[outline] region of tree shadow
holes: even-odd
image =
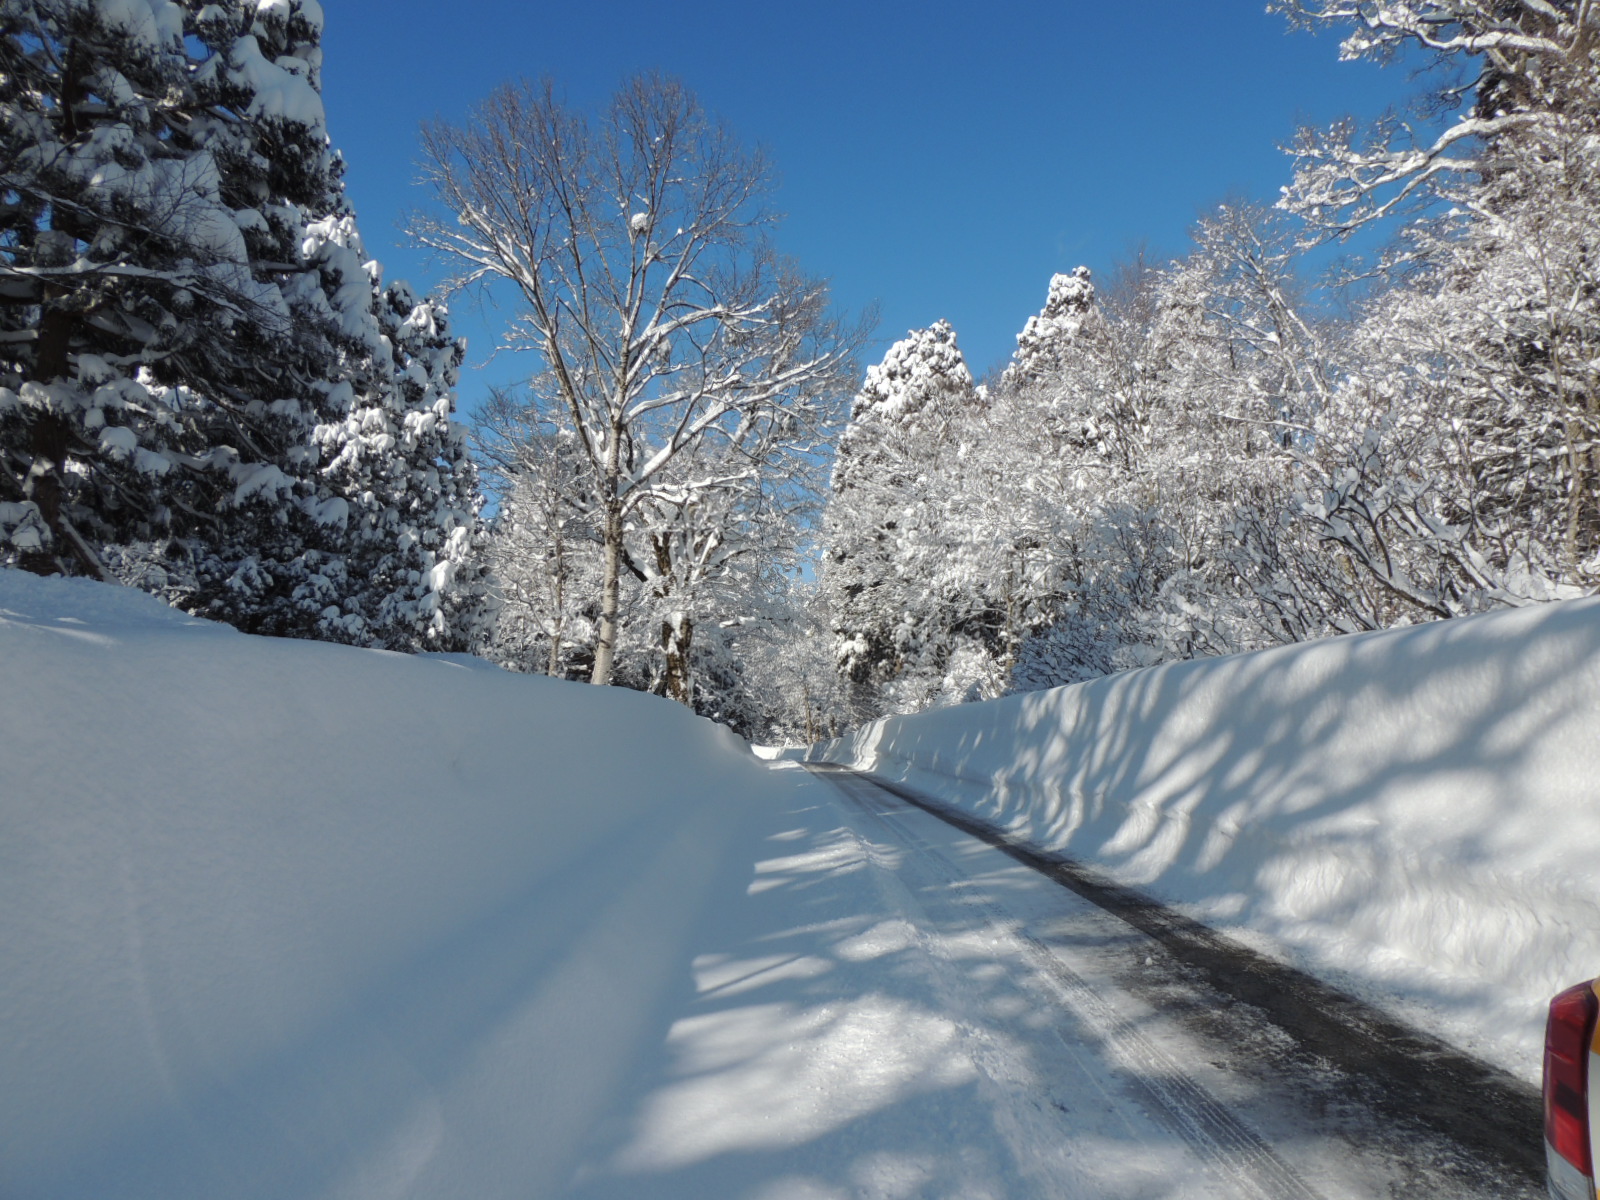
[[[1591,880],[1600,849],[1600,823],[1588,817],[1600,768],[1600,601],[1583,600],[1208,661],[1168,664],[1055,690],[879,722],[825,755],[932,791],[1037,846],[1065,852],[1271,950],[1359,994],[1439,1016],[1464,1038],[1482,1030],[1480,1047],[1527,1076],[1535,1070],[1543,998],[1600,962],[1600,899]]]
[[[1101,1032],[1020,981],[1022,973],[996,959],[989,905],[1003,907],[1016,879],[992,872],[954,881],[926,875],[919,854],[837,822],[838,810],[813,798],[825,784],[803,778],[738,898],[728,897],[724,922],[704,924],[691,961],[692,978],[665,1013],[657,1041],[624,1091],[635,1098],[598,1128],[568,1194],[586,1200],[616,1197],[1077,1196],[1115,1198],[1195,1194],[1193,1149],[1150,1108],[1150,1089],[1161,1087],[1160,1071],[1136,1073],[1110,1065],[1099,1047]],[[921,897],[938,904],[933,950],[914,911]]]

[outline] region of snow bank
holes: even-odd
[[[687,989],[685,938],[719,874],[719,855],[752,797],[776,781],[731,734],[654,697],[510,675],[462,658],[400,655],[248,636],[180,614],[128,589],[0,571],[0,1192],[8,1198],[107,1197],[535,1196],[556,1193],[643,1041],[657,1040],[662,992]]]
[[[939,796],[1036,844],[1089,862],[1255,945],[1355,992],[1533,1080],[1538,1075],[1544,1003],[1562,986],[1600,973],[1600,599],[1586,599],[1231,657],[1138,670],[1070,687],[879,721],[805,755],[883,774]]]

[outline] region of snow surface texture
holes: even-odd
[[[1379,1004],[1533,1081],[1538,1077],[1545,1004],[1558,989],[1600,972],[1600,599],[1585,599],[1128,672],[1069,687],[876,721],[853,735],[790,755],[846,764],[905,782],[1050,850],[1067,852],[1254,945]]]
[[[768,769],[729,733],[655,697],[504,673],[474,661],[252,637],[180,614],[129,588],[0,573],[0,1035],[0,1195],[7,1200],[506,1200],[628,1200],[1091,1197],[1217,1200],[1234,1194],[1133,1096],[1108,1106],[1103,1076],[1045,1069],[1070,1052],[1046,1004],[1037,1046],[1015,1037],[1039,1001],[1019,993],[959,895],[948,894],[943,926],[929,924],[894,869],[911,856],[856,833],[833,786],[786,763]],[[1014,1025],[995,1029],[990,1008],[1006,999]],[[1051,1080],[1071,1104],[1043,1100]]]
[[[684,944],[754,796],[782,782],[728,732],[654,697],[508,674],[463,657],[417,656],[253,637],[185,616],[134,590],[0,570],[0,1128],[0,1196],[33,1197],[541,1197],[561,1190],[585,1136],[616,1102],[614,1091],[694,952]]]
[[[175,612],[136,590],[0,574],[0,1030],[0,1195],[9,1200],[444,1200],[926,1197],[1218,1200],[1241,1191],[1121,1084],[1126,1068],[1099,1060],[1097,1038],[1063,1039],[1060,1004],[1035,994],[1018,925],[1058,907],[982,908],[1049,884],[968,838],[946,865],[975,854],[977,875],[947,883],[917,845],[862,831],[833,786],[783,762],[768,770],[728,733],[654,697],[503,673],[471,660],[257,638]],[[1594,661],[1594,606],[1585,604],[1356,642],[1281,675],[1257,669],[1270,655],[1224,664],[1259,705],[1278,703],[1318,764],[1357,773],[1329,751],[1343,704],[1451,705],[1411,758],[1457,762],[1462,839],[1505,798],[1471,783],[1486,763],[1527,756],[1515,779],[1539,783],[1563,760],[1551,747],[1594,712],[1572,664]],[[1561,836],[1529,815],[1494,822],[1471,882],[1500,890],[1460,900],[1458,934],[1482,935],[1477,907],[1506,904],[1503,880]],[[1219,734],[1213,753],[1152,739],[1178,757],[1173,773],[1215,759],[1217,782],[1197,770],[1184,793],[1198,816],[1241,761],[1283,790],[1288,753],[1240,750]],[[1517,901],[1567,925],[1560,947],[1578,964],[1597,924],[1581,885],[1535,874]],[[1106,682],[1159,725],[1167,687],[1191,692],[1189,735],[1226,714],[1199,679],[1150,672]],[[1289,869],[1264,834],[1239,834],[1217,854],[1237,874]],[[1304,828],[1338,826],[1334,787],[1302,785]],[[1389,955],[1386,969],[1420,996],[1433,977]],[[1176,1048],[1156,1074],[1207,1067],[1203,1052]],[[1427,688],[1406,679],[1423,657],[1456,673]],[[1031,698],[1026,713],[1057,723],[1066,692]],[[1101,771],[1140,729],[1136,719],[1099,750]],[[1574,862],[1588,845],[1583,821],[1561,814]],[[1404,775],[1405,757],[1377,748],[1385,777]],[[1259,822],[1291,833],[1298,822],[1283,810]],[[1095,1002],[1126,1024],[1125,996]],[[1472,699],[1490,690],[1504,703],[1479,713]],[[1153,809],[1150,829],[1169,829],[1171,810]],[[1003,734],[1016,763],[1026,730]]]

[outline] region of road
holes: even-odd
[[[944,1000],[979,1035],[979,1068],[997,1080],[1027,1078],[1041,1093],[1030,1138],[1052,1138],[1078,1166],[1078,1187],[1096,1178],[1096,1157],[1129,1155],[1149,1162],[1145,1180],[1127,1180],[1121,1163],[1105,1168],[1118,1183],[1108,1194],[1281,1198],[1419,1196],[1542,1197],[1532,1092],[1337,995],[1296,994],[1309,980],[1263,978],[1248,952],[1232,963],[1205,952],[1220,943],[1175,915],[1140,911],[1129,920],[1127,896],[1068,886],[854,773],[832,770],[823,776],[836,788],[849,822],[885,865],[905,915],[942,969]],[[1474,1122],[1450,1121],[1454,1102],[1477,1109]]]
[[[1535,1200],[1543,1195],[1537,1110],[1528,1088],[1219,938],[1170,911],[1058,861],[1040,861],[955,826],[863,776],[774,763],[771,795],[734,810],[705,883],[707,899],[682,948],[683,970],[630,1050],[630,1070],[610,1083],[616,1104],[583,1151],[568,1200],[1152,1200],[1378,1200],[1382,1197]]]

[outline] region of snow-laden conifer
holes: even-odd
[[[9,203],[0,272],[6,296],[7,374],[2,392],[10,548],[41,570],[64,565],[106,576],[96,545],[180,540],[179,557],[227,545],[230,508],[277,499],[296,469],[291,450],[308,414],[292,382],[263,366],[266,353],[316,366],[315,347],[295,345],[298,244],[306,208],[325,204],[334,178],[315,83],[321,15],[315,4],[185,6],[160,0],[105,4],[14,0],[6,5],[0,120]]]
[[[821,581],[830,606],[838,667],[857,689],[858,706],[870,710],[878,704],[878,690],[927,655],[937,662],[947,652],[938,598],[928,593],[929,574],[946,526],[941,516],[943,465],[957,452],[962,421],[981,401],[949,322],[940,321],[893,344],[881,362],[869,368],[839,444],[825,523],[826,554]]]
[[[8,0],[1,9],[0,179],[12,199],[0,214],[0,321],[7,336],[0,391],[0,552],[37,570],[85,572],[135,583],[172,601],[252,629],[299,635],[352,634],[329,613],[344,613],[353,564],[346,562],[352,498],[324,468],[316,430],[341,421],[357,398],[394,390],[375,318],[373,282],[349,256],[353,225],[325,127],[320,91],[322,10],[315,0],[122,1]]]
[[[465,427],[454,420],[454,391],[465,345],[450,335],[445,306],[417,295],[403,282],[383,287],[376,263],[350,263],[369,278],[376,294],[364,375],[354,373],[366,386],[358,392],[347,379],[339,384],[341,417],[317,427],[313,436],[322,453],[321,477],[330,494],[324,502],[339,516],[343,532],[343,587],[331,590],[319,615],[318,636],[397,648],[465,649],[484,612],[483,567],[474,554],[479,499],[476,470],[467,452]],[[359,241],[345,250],[360,252]]]
[[[1088,267],[1080,266],[1069,273],[1057,273],[1050,281],[1046,303],[1040,313],[1030,317],[1022,332],[1017,335],[1017,348],[1003,376],[1007,384],[1018,386],[1037,379],[1058,366],[1095,312],[1095,293]]]

